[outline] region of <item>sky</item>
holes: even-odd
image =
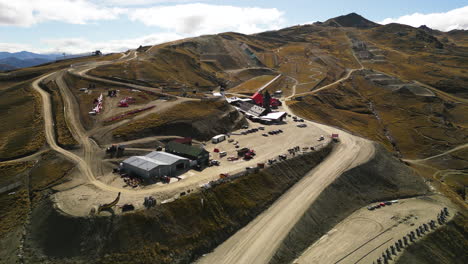
[[[396,22],[417,27],[424,24],[432,28],[444,31],[455,29],[468,29],[468,0],[353,0],[239,0],[233,1],[225,0],[69,0],[0,0],[0,51],[16,52],[24,50],[41,53],[79,53],[100,50],[106,53],[123,51],[136,48],[141,45],[151,45],[183,38],[231,31],[249,34],[278,29],[289,26],[324,21],[330,18],[355,12],[370,20],[383,24]]]

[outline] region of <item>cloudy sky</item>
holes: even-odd
[[[8,51],[12,52],[24,50],[43,53],[58,52],[75,53],[92,51],[98,49],[105,52],[122,51],[144,45],[149,45],[192,36],[232,31],[248,34],[317,21],[323,21],[329,18],[353,12],[358,13],[371,20],[381,23],[390,23],[394,22],[417,26],[424,24],[432,28],[446,31],[454,29],[468,29],[468,0],[394,0],[390,1],[364,0],[355,1],[343,0],[231,0],[100,0],[0,0],[0,51]]]

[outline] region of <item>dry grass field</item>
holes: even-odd
[[[113,130],[113,136],[116,138],[136,138],[151,134],[151,135],[160,134],[167,135],[172,133],[172,135],[184,135],[193,133],[195,138],[197,131],[193,131],[194,124],[198,122],[204,123],[203,127],[208,130],[210,127],[222,125],[221,123],[217,124],[211,122],[219,122],[221,117],[227,114],[227,112],[232,110],[226,102],[220,101],[188,101],[176,105],[161,113],[152,113],[142,118],[125,124]]]
[[[237,86],[233,88],[229,89],[229,92],[236,93],[240,93],[251,94],[255,93],[258,89],[276,77],[272,75],[265,75],[261,76],[255,77],[245,82],[244,82]]]
[[[2,113],[0,116],[0,122],[2,125],[0,128],[0,160],[10,159],[30,154],[40,149],[45,143],[45,139],[43,129],[41,99],[30,87],[30,81],[22,82],[9,88],[0,90],[0,108]]]
[[[291,103],[291,108],[299,114],[327,124],[341,127],[382,143],[390,147],[390,142],[385,135],[384,127],[394,139],[397,147],[405,158],[422,158],[435,155],[464,143],[468,137],[467,121],[468,106],[461,104],[455,104],[446,98],[429,98],[392,92],[376,85],[356,74],[352,81],[347,81],[337,89],[328,89],[311,96],[307,96],[301,101]]]

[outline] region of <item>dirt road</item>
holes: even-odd
[[[32,84],[33,89],[35,89],[41,96],[43,108],[43,112],[45,132],[47,142],[52,149],[60,153],[69,159],[77,163],[77,165],[81,172],[91,181],[95,181],[94,176],[90,168],[86,162],[80,157],[68,151],[63,149],[57,145],[55,138],[54,123],[53,121],[52,110],[50,95],[39,87],[39,83],[43,80],[56,73],[52,72],[35,80]]]
[[[365,162],[373,156],[374,152],[374,145],[369,141],[323,125],[308,121],[309,126],[315,126],[331,134],[339,131],[341,143],[336,148],[331,155],[289,190],[266,211],[264,212],[218,247],[211,253],[200,259],[197,263],[221,263],[225,264],[232,263],[241,263],[245,264],[252,263],[268,263],[283,239],[285,238],[294,225],[324,189],[345,171]],[[285,110],[289,110],[286,105]]]
[[[361,68],[357,69],[350,69],[344,77],[334,82],[309,92],[294,94],[288,97],[288,99],[294,96],[300,96],[313,94],[323,90],[326,89],[330,88],[339,83],[346,80],[350,77],[353,72],[363,69],[364,68]]]
[[[432,156],[422,159],[413,159],[415,160],[408,159],[404,159],[404,161],[412,163],[417,163],[427,161],[431,159],[437,158],[454,152],[461,150],[465,148],[468,148],[468,143],[456,147],[442,153]]]
[[[362,263],[371,263],[377,260],[385,250],[410,232],[415,230],[419,226],[432,220],[436,220],[437,215],[443,207],[449,207],[450,217],[455,214],[456,209],[447,205],[450,203],[448,199],[440,195],[433,195],[421,197],[399,200],[399,202],[392,205],[370,211],[365,207],[356,211],[341,222],[312,245],[297,259],[293,263]]]
[[[95,142],[89,138],[83,126],[79,116],[80,111],[79,110],[78,103],[66,83],[64,82],[63,77],[64,71],[61,71],[56,74],[55,79],[56,83],[60,90],[64,103],[64,113],[66,118],[67,124],[76,140],[80,143],[83,148],[83,154],[85,162],[91,167],[93,174],[98,176],[103,174],[102,167],[102,162],[96,155],[100,150],[99,146],[97,146]]]

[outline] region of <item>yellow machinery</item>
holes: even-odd
[[[101,211],[110,209],[111,208],[117,204],[120,198],[120,194],[121,194],[119,191],[118,195],[115,200],[110,203],[101,205],[99,205],[98,209],[98,213],[97,211],[98,215]]]

